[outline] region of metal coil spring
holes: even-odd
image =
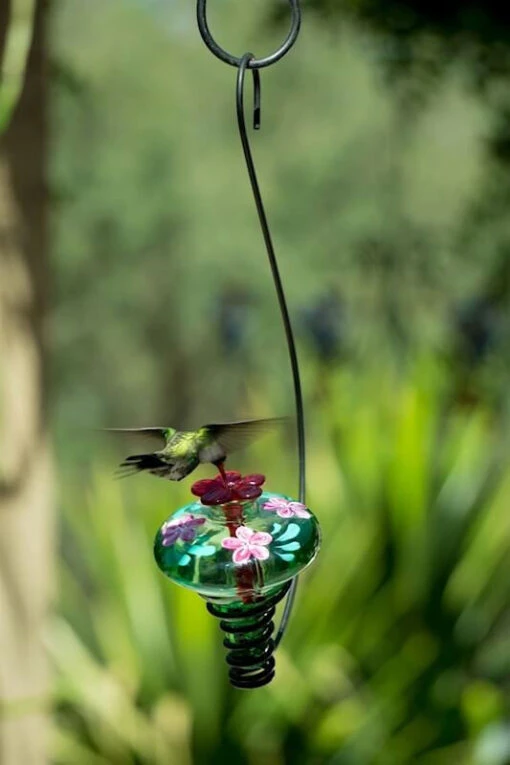
[[[272,637],[274,629],[273,617],[275,613],[276,604],[284,597],[290,586],[290,582],[277,593],[249,606],[220,606],[211,602],[207,602],[207,609],[214,616],[220,619],[220,627],[226,634],[223,644],[229,651],[225,659],[229,665],[229,681],[235,687],[241,689],[253,689],[268,684],[275,676],[275,660],[273,654],[275,644]]]

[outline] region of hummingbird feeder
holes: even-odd
[[[234,687],[247,689],[260,687],[270,682],[275,674],[273,619],[276,605],[288,592],[291,583],[300,572],[312,562],[318,550],[320,539],[319,523],[304,504],[282,495],[263,491],[265,477],[259,474],[242,477],[238,472],[228,471],[214,479],[199,480],[192,487],[192,493],[199,499],[179,509],[165,521],[156,535],[154,551],[157,563],[163,573],[178,584],[193,590],[205,598],[209,612],[220,619],[220,628],[225,632],[224,645],[228,650],[229,680]]]
[[[277,297],[287,344],[292,375],[296,416],[299,475],[299,500],[262,490],[266,478],[260,474],[244,476],[234,471],[224,471],[222,464],[217,464],[221,474],[216,478],[198,481],[191,487],[196,500],[178,510],[165,521],[156,535],[154,551],[158,567],[174,582],[195,591],[205,598],[209,612],[220,619],[220,627],[225,634],[224,645],[228,649],[229,679],[233,686],[246,689],[265,686],[275,675],[274,649],[279,645],[289,622],[300,572],[312,562],[319,548],[320,534],[318,522],[305,504],[305,446],[304,413],[299,367],[290,317],[250,145],[245,117],[244,97],[246,73],[251,70],[254,91],[253,126],[257,131],[261,124],[261,83],[260,70],[275,63],[285,56],[297,39],[301,21],[299,0],[288,0],[291,10],[290,31],[280,48],[264,58],[256,58],[251,52],[237,58],[219,46],[209,31],[206,13],[207,0],[197,0],[197,19],[199,31],[208,49],[219,59],[238,70],[236,82],[236,110],[240,139]],[[273,620],[276,604],[285,598],[285,605],[275,637]]]

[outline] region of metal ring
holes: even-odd
[[[248,64],[248,68],[253,69],[258,69],[270,66],[283,58],[290,49],[295,43],[299,33],[301,22],[301,13],[299,0],[289,0],[292,13],[290,32],[281,47],[272,54],[266,57],[258,59],[253,58]],[[206,11],[207,0],[197,0],[197,20],[198,26],[202,39],[211,52],[218,58],[228,64],[239,68],[243,58],[233,56],[218,45],[212,36],[208,25]]]

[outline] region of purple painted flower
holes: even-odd
[[[253,558],[260,560],[266,560],[269,556],[269,551],[267,547],[273,539],[270,533],[262,532],[256,532],[251,528],[244,526],[240,526],[236,531],[236,536],[223,539],[221,544],[223,548],[234,551],[233,556],[233,562],[237,564],[241,564],[246,562]]]
[[[263,509],[274,512],[279,516],[283,518],[297,517],[302,518],[310,518],[311,514],[303,503],[292,501],[277,497],[273,497],[263,504]]]
[[[188,513],[178,518],[164,523],[162,527],[162,533],[163,537],[162,542],[163,546],[171,546],[179,539],[189,542],[195,538],[198,526],[202,525],[206,521],[206,517],[190,514]]]

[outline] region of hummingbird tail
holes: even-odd
[[[116,473],[117,477],[121,478],[130,476],[143,471],[161,471],[162,468],[167,468],[164,462],[155,454],[147,454],[133,455],[126,458],[120,465]]]

